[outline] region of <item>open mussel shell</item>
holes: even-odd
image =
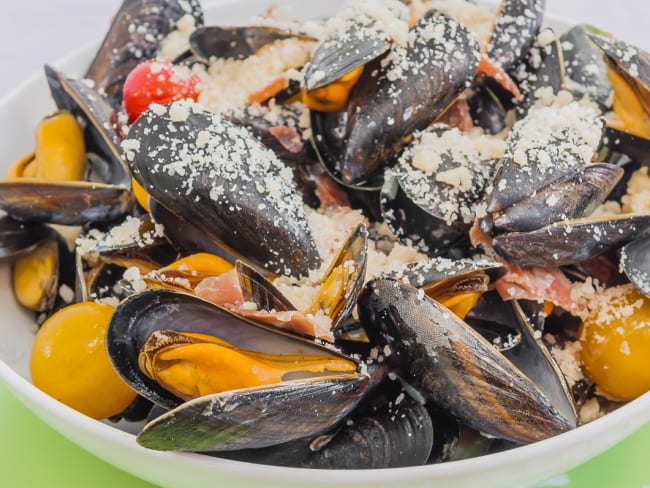
[[[198,0],[125,0],[114,17],[109,30],[102,42],[99,49],[87,70],[85,77],[94,81],[97,88],[106,93],[111,105],[117,109],[121,104],[123,83],[129,73],[138,63],[156,57],[161,42],[175,27],[178,20],[185,15],[192,15],[197,26],[203,24],[203,13]]]
[[[53,231],[51,238],[41,243],[31,251],[22,255],[15,260],[12,267],[12,286],[15,298],[23,307],[36,312],[44,312],[48,314],[57,307],[72,301],[74,294],[74,257],[62,236]],[[68,295],[60,291],[67,286]]]
[[[387,35],[354,19],[349,19],[338,29],[336,33],[321,40],[314,50],[311,60],[305,69],[303,83],[306,91],[310,91],[327,85],[334,82],[347,74],[386,53],[391,48],[391,42]]]
[[[43,225],[28,224],[13,219],[7,216],[0,217],[0,259],[14,256],[32,250],[41,243],[54,237],[55,231],[50,227]]]
[[[235,264],[239,284],[245,301],[255,303],[259,309],[269,311],[273,310],[278,312],[296,310],[295,306],[269,281],[253,267],[242,261],[238,260]]]
[[[370,282],[361,294],[358,305],[360,318],[369,336],[379,347],[386,346],[391,350],[385,361],[399,371],[400,375],[416,389],[439,406],[479,431],[521,443],[532,442],[550,437],[573,428],[575,424],[563,416],[536,385],[485,340],[447,309],[410,286],[391,280],[376,280]]]
[[[142,395],[158,404],[171,408],[181,403],[180,399],[143,374],[138,367],[138,357],[144,344],[154,331],[167,330],[208,334],[219,338],[239,349],[268,352],[276,354],[310,354],[336,358],[343,357],[337,353],[307,340],[272,327],[250,321],[229,310],[188,294],[167,290],[151,290],[129,297],[118,306],[112,317],[107,334],[107,346],[110,358],[116,370],[128,384]]]
[[[312,130],[310,141],[322,166],[329,176],[340,185],[356,193],[370,193],[374,196],[378,195],[383,183],[383,178],[381,174],[372,175],[360,182],[352,182],[344,179],[341,173],[340,159],[347,143],[346,129],[348,117],[347,112],[324,112],[310,111],[310,117]]]
[[[613,39],[594,33],[590,33],[590,37],[601,50],[605,54],[606,60],[611,67],[625,78],[626,82],[633,86],[639,95],[639,101],[645,107],[646,111],[650,111],[650,64],[650,53],[637,48],[623,41]]]
[[[510,263],[523,267],[531,266],[554,267],[578,263],[630,242],[650,227],[650,214],[622,214],[612,217],[584,218],[555,223],[530,232],[511,232],[494,237],[492,243],[497,254]]]
[[[299,36],[294,33],[268,26],[221,27],[217,26],[203,26],[197,28],[190,36],[190,50],[200,61],[207,62],[212,58],[237,59],[241,60],[253,55],[260,49],[272,42],[295,37],[303,37],[308,40],[308,36]]]
[[[503,0],[499,8],[493,28],[487,52],[489,58],[500,65],[503,70],[507,71],[517,63],[530,49],[539,31],[543,20],[545,4],[545,0]]]
[[[51,94],[58,108],[72,113],[86,124],[85,133],[86,147],[102,159],[106,167],[100,172],[104,178],[103,183],[130,187],[131,179],[130,174],[122,157],[120,146],[121,137],[118,133],[116,127],[116,112],[104,95],[100,94],[89,81],[69,78],[46,64],[45,72]]]
[[[647,296],[650,296],[650,233],[647,233],[628,244],[622,248],[621,253],[620,265],[628,278],[640,292]]]
[[[123,216],[131,209],[133,202],[130,190],[124,187],[90,182],[60,181],[25,178],[0,182],[0,206],[8,215],[17,220],[28,222],[49,223],[68,225],[80,225],[90,222],[108,222]]]
[[[318,300],[329,304],[325,311],[332,321],[331,330],[336,333],[350,315],[355,305],[366,277],[368,245],[368,232],[365,224],[360,224],[348,237],[326,271],[321,281],[320,293],[328,296]],[[319,310],[313,310],[315,314]]]
[[[305,216],[302,200],[296,193],[290,170],[244,128],[236,126],[188,102],[178,102],[161,110],[145,112],[132,127],[129,135],[134,151],[126,153],[131,159],[134,176],[153,198],[186,221],[190,222],[216,242],[236,251],[257,265],[279,274],[304,275],[320,266],[320,258]]]
[[[477,71],[480,54],[477,39],[465,27],[442,15],[426,15],[411,29],[410,42],[405,47],[394,47],[381,62],[375,60],[367,65],[351,93],[347,108],[347,118],[341,136],[345,141],[338,156],[333,158],[339,178],[349,184],[362,185],[376,178],[410,140],[414,131],[424,129],[446,109],[470,83]],[[314,137],[316,141],[323,136],[314,125]],[[447,40],[440,43],[432,33],[439,33]],[[329,148],[333,155],[336,149]],[[459,51],[465,55],[458,56]]]
[[[543,303],[513,300],[510,304],[512,311],[522,337],[521,343],[516,347],[504,352],[504,355],[535,383],[553,403],[564,417],[574,426],[578,420],[575,403],[566,379],[560,368],[547,347],[543,344],[541,334],[536,334],[536,331],[542,332],[545,318],[543,310]]]
[[[283,382],[275,385],[231,391],[203,396],[187,402],[150,422],[137,437],[137,442],[142,446],[158,450],[195,451],[223,451],[266,447],[320,434],[337,424],[355,407],[362,397],[369,382],[368,377],[352,374],[341,376],[316,378]]]

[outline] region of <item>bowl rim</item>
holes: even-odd
[[[599,447],[588,456],[584,457],[583,461],[602,452],[640,428],[650,420],[650,391],[605,416],[572,430],[547,439],[502,452],[489,454],[473,458],[436,464],[395,468],[365,469],[312,469],[264,465],[212,457],[196,453],[162,452],[149,450],[136,444],[134,435],[101,421],[97,421],[78,412],[46,394],[0,359],[0,379],[5,383],[9,390],[21,403],[65,437],[71,438],[53,419],[59,420],[66,425],[74,425],[128,452],[133,452],[168,463],[180,460],[184,463],[215,473],[221,473],[275,481],[312,482],[317,479],[320,483],[355,482],[403,482],[442,479],[463,473],[511,467],[560,450],[575,448],[606,433],[616,432],[616,440]],[[28,77],[0,98],[0,113],[4,112],[12,101],[31,92],[45,76],[38,72]],[[52,66],[64,66],[92,54],[91,50],[101,42],[100,38],[86,43],[54,61]],[[545,11],[544,25],[550,22],[567,27],[575,23],[571,20]],[[206,11],[237,3],[237,0],[210,0],[202,3]],[[108,462],[126,471],[134,472],[122,464],[103,458]],[[39,414],[40,407],[52,413],[52,418],[45,418]],[[76,439],[76,443],[95,455],[94,449]],[[496,1],[480,0],[479,3],[495,6]],[[142,473],[132,473],[141,478]]]

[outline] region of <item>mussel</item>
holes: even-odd
[[[479,335],[443,306],[408,285],[392,280],[375,280],[367,285],[359,299],[359,314],[368,336],[380,346],[387,346],[386,360],[418,391],[477,430],[517,442],[534,442],[568,430],[575,426],[575,420],[567,419],[532,382]]]
[[[334,176],[345,184],[377,186],[377,182],[369,184],[412,138],[412,131],[424,129],[446,109],[470,83],[476,73],[480,55],[477,40],[465,27],[442,15],[429,15],[422,18],[409,32],[408,41],[405,45],[395,45],[384,58],[368,63],[353,89],[339,130],[345,142],[342,147],[331,141],[331,132],[323,131],[324,121],[333,116],[312,112],[312,125],[314,132],[314,144],[325,165]]]
[[[187,294],[166,290],[153,290],[129,297],[116,309],[107,333],[107,347],[115,368],[130,385],[144,396],[157,403],[174,409],[151,423],[138,437],[140,444],[157,449],[196,450],[224,450],[268,446],[320,433],[338,423],[361,399],[368,384],[368,377],[357,373],[356,362],[318,344],[270,327],[251,322],[228,310]],[[189,377],[196,368],[210,374],[216,382],[225,385],[196,390]],[[219,354],[206,356],[201,351],[207,347],[226,355],[221,359]],[[247,363],[248,377],[231,369]],[[179,436],[175,434],[180,427],[187,428],[194,434]],[[185,398],[193,391],[192,399],[184,404],[178,395],[181,389]],[[226,370],[217,369],[216,359]],[[240,358],[231,363],[228,357]]]
[[[301,200],[296,194],[292,179],[292,171],[277,159],[275,155],[254,139],[246,129],[236,126],[190,102],[177,102],[169,106],[157,106],[142,115],[132,127],[124,144],[135,177],[153,198],[182,219],[191,223],[235,255],[241,255],[276,274],[303,275],[320,265],[320,259],[307,224]],[[275,246],[277,242],[287,243],[280,252]]]

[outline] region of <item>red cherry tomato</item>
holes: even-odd
[[[197,101],[199,93],[197,86],[200,80],[189,68],[175,65],[169,62],[154,60],[148,60],[136,66],[128,75],[123,86],[123,103],[129,117],[129,122],[134,122],[152,103],[167,104],[175,101],[189,98]]]

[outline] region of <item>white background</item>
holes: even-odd
[[[0,0],[0,59],[3,65],[0,71],[0,96],[4,96],[25,78],[42,69],[44,63],[53,61],[75,48],[95,39],[102,38],[109,25],[111,16],[119,7],[121,0]],[[547,0],[547,11],[581,22],[589,23],[611,32],[616,36],[650,51],[650,0]],[[327,2],[327,0],[304,0],[308,2]],[[270,5],[275,0],[267,0]]]

